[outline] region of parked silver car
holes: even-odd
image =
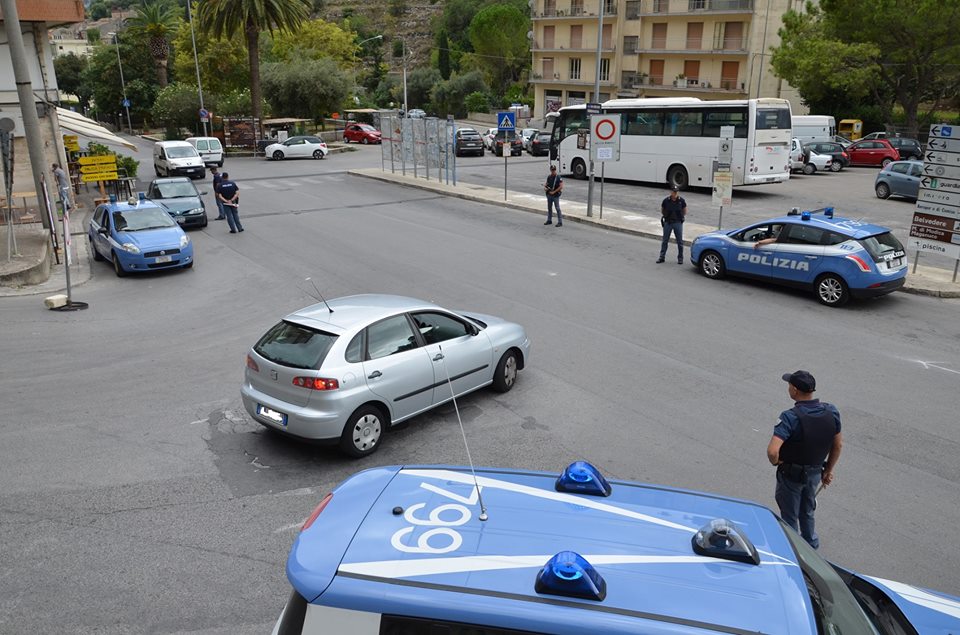
[[[373,294],[345,297],[307,307],[289,315],[266,332],[248,353],[241,395],[246,409],[258,423],[292,436],[313,441],[338,443],[343,452],[356,457],[368,456],[378,448],[383,434],[389,427],[457,397],[489,385],[499,392],[510,391],[529,358],[530,343],[523,327],[489,315],[449,311],[431,303],[405,297]]]
[[[885,199],[891,196],[900,196],[910,199],[917,200],[921,179],[923,175],[923,161],[907,160],[893,162],[884,167],[877,175],[875,179],[875,193],[878,198]]]

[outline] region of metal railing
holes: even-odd
[[[640,13],[644,15],[670,14],[716,12],[752,12],[754,7],[754,0],[641,0]]]

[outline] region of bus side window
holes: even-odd
[[[698,111],[681,111],[679,112],[666,113],[666,118],[664,134],[670,136],[701,136],[702,128],[702,112]]]
[[[624,116],[630,118],[629,124],[626,128],[626,134],[633,135],[658,136],[662,134],[663,120],[663,113],[647,111],[639,111],[632,113],[625,113]]]

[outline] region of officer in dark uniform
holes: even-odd
[[[675,234],[678,251],[677,264],[683,264],[683,244],[682,229],[687,211],[686,201],[680,196],[678,187],[672,186],[670,195],[662,201],[661,210],[662,215],[661,222],[663,229],[663,235],[659,257],[657,263],[664,262],[671,234]]]
[[[820,545],[815,529],[814,513],[816,506],[816,495],[821,483],[827,487],[833,480],[833,472],[842,450],[841,419],[836,407],[813,397],[816,386],[815,378],[804,369],[785,374],[781,378],[788,383],[788,393],[795,402],[794,407],[781,413],[767,449],[769,462],[777,467],[777,483],[775,495],[782,519],[795,530],[815,549]]]

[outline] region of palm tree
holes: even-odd
[[[253,116],[258,123],[262,118],[259,54],[259,36],[262,31],[295,31],[309,16],[311,5],[309,0],[207,0],[199,5],[197,13],[200,28],[211,36],[217,38],[223,37],[230,38],[241,28],[246,38],[249,62],[251,97]]]
[[[143,4],[137,8],[137,14],[127,21],[132,34],[147,37],[149,49],[155,63],[158,83],[161,89],[168,84],[167,65],[170,50],[169,39],[176,31],[178,27],[178,8],[167,0],[143,0]]]

